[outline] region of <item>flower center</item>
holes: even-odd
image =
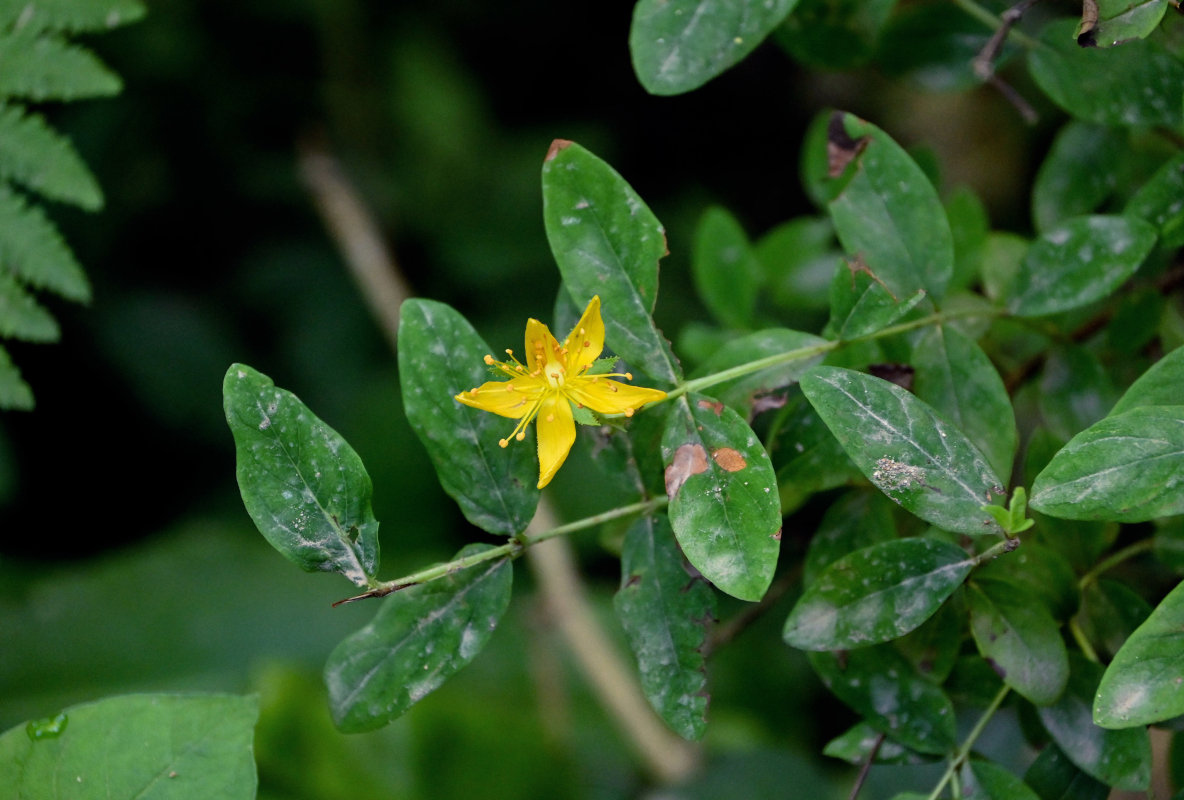
[[[565,384],[565,366],[560,362],[553,360],[549,360],[546,364],[543,370],[543,374],[550,388],[555,389],[562,389]]]

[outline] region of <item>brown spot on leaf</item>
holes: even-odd
[[[722,468],[729,472],[736,472],[744,469],[747,465],[747,461],[740,452],[732,448],[717,448],[712,454],[713,460]]]
[[[782,537],[782,528],[779,528],[775,533],[770,536],[776,541],[781,541]]]
[[[714,402],[704,399],[698,401],[697,406],[701,409],[714,411],[717,417],[721,416],[724,405],[723,403],[716,401]]]
[[[708,466],[706,452],[701,445],[693,444],[684,444],[677,448],[671,462],[665,469],[665,482],[667,496],[673,499],[686,481],[693,475],[700,474],[706,471]]]
[[[1085,48],[1098,46],[1096,35],[1099,18],[1099,7],[1096,0],[1083,0],[1082,20],[1077,29],[1077,42],[1079,46]]]
[[[828,125],[827,142],[828,177],[835,178],[842,174],[851,161],[857,157],[868,144],[869,138],[865,136],[856,140],[847,133],[844,123],[845,112],[833,112]]]
[[[549,148],[544,160],[546,162],[553,160],[558,154],[560,152],[573,144],[572,140],[557,139],[553,140]]]
[[[872,280],[879,284],[896,303],[900,301],[884,282],[869,266],[861,253],[857,253],[853,259],[844,261],[849,271],[852,289],[856,289],[855,276],[861,273],[865,274]]]

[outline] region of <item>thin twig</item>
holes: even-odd
[[[699,762],[697,749],[670,732],[652,711],[640,688],[635,670],[628,666],[597,620],[589,603],[573,558],[570,544],[565,538],[553,538],[528,549],[527,558],[536,575],[547,609],[567,643],[588,683],[642,758],[648,771],[664,782],[675,782],[690,776]],[[553,514],[544,497],[527,533],[555,528]]]
[[[848,800],[857,800],[859,794],[866,781],[879,750],[886,738],[886,734],[881,732],[878,735],[866,759],[862,765],[855,782],[849,795]]]
[[[299,173],[313,203],[361,291],[363,297],[394,351],[397,338],[400,305],[411,293],[383,237],[378,225],[335,157],[319,145],[304,143],[297,152]]]
[[[995,72],[995,65],[1004,44],[1012,29],[1027,10],[1039,0],[1021,0],[1001,14],[1000,23],[988,41],[972,62],[973,71],[976,77],[992,86],[1002,94],[1004,98],[1014,106],[1028,124],[1035,124],[1039,118],[1035,110],[1011,85],[999,78]]]

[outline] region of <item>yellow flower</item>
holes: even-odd
[[[573,408],[587,408],[601,414],[622,414],[629,417],[644,404],[663,400],[666,392],[626,384],[610,378],[633,379],[630,373],[586,374],[604,348],[604,327],[600,312],[600,301],[598,295],[591,300],[577,325],[561,345],[545,325],[534,318],[528,320],[525,335],[525,364],[520,363],[508,349],[509,362],[496,361],[490,354],[485,356],[485,363],[510,376],[508,381],[491,381],[454,397],[463,404],[519,421],[510,438],[524,440],[526,426],[536,418],[540,472],[538,488],[546,487],[565,460],[576,436]],[[501,448],[509,445],[509,438],[499,441]]]

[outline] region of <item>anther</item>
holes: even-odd
[[[616,392],[618,391],[617,385],[613,382],[609,382],[608,387],[611,391]]]
[[[515,390],[513,384],[511,383],[506,383],[505,389],[509,392],[513,392]]]
[[[484,355],[484,363],[491,366],[495,363],[493,357],[489,354]]]
[[[589,348],[590,346],[590,341],[585,340],[583,343],[583,347],[585,348]]]
[[[624,374],[624,378],[625,376],[627,380],[633,380],[633,374],[628,372]]]
[[[525,437],[525,433],[523,432],[519,432],[515,437],[517,441],[523,441]]]
[[[499,442],[499,447],[504,448],[508,447],[509,442],[505,439],[500,439]]]
[[[554,414],[548,414],[545,421],[549,423],[554,422],[555,418]]]
[[[505,351],[506,354],[512,356],[513,354],[512,349],[508,349],[508,347]]]
[[[631,408],[626,408],[624,412],[625,416],[630,418],[635,414],[635,409]]]

